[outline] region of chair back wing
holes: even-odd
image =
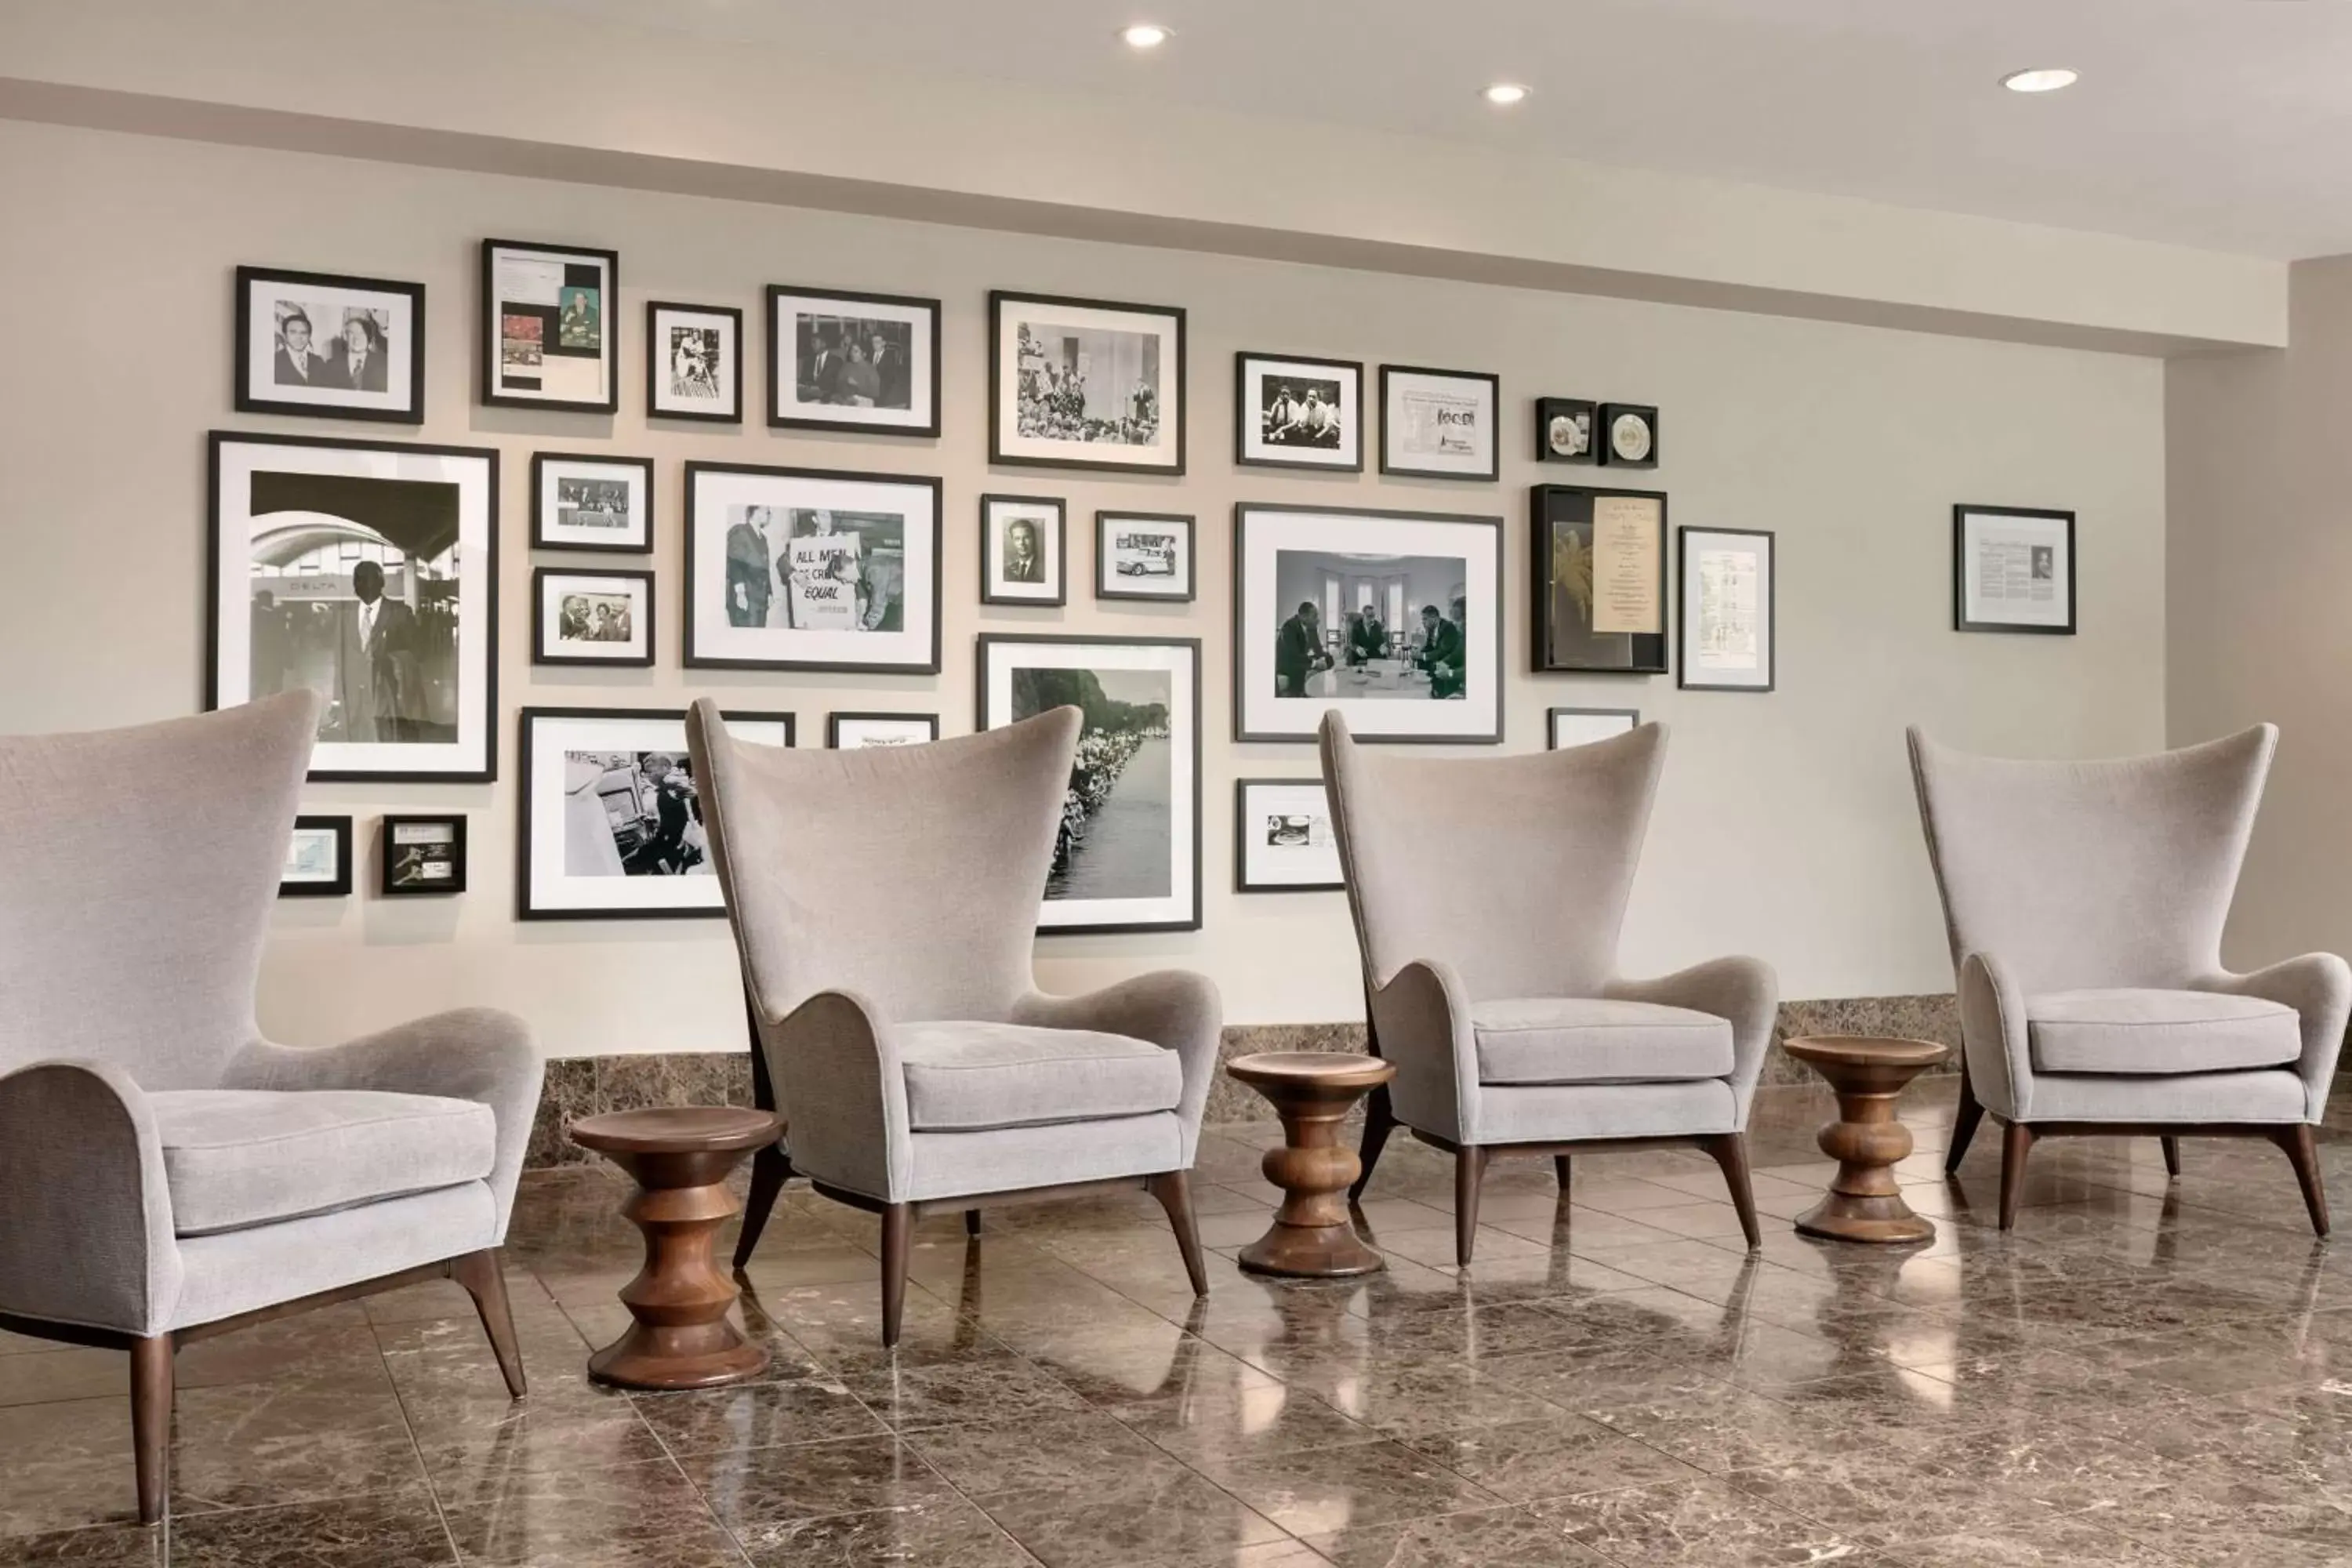
[[[258,964],[317,726],[317,699],[305,690],[197,717],[106,731],[0,738],[0,1074],[39,1058],[97,1059],[124,1069],[146,1090],[216,1087],[228,1057],[256,1037],[254,1000]]]
[[[2221,939],[2275,744],[2276,729],[2265,724],[2218,741],[2149,756],[2084,762],[2027,761],[1971,755],[1937,745],[1913,727],[1907,736],[1924,832],[1941,894],[1955,965],[1969,952],[1984,952],[2002,961],[2026,994],[2071,988],[2174,987],[2219,971]]]
[[[1381,984],[1415,958],[1452,963],[1474,999],[1594,994],[1614,973],[1622,916],[1641,853],[1665,742],[1664,728],[1654,722],[1596,743],[1549,752],[1493,758],[1434,759],[1358,745],[1335,712],[1321,726],[1320,748],[1350,905],[1368,975]]]
[[[709,837],[750,986],[769,1018],[782,1018],[818,991],[854,991],[897,1020],[1003,1020],[1013,1001],[1032,989],[1032,952],[1036,920],[1068,783],[1081,716],[1069,707],[982,734],[906,747],[805,751],[745,744],[726,734],[717,706],[707,698],[694,704],[688,727]]]

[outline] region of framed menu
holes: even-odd
[[[1540,484],[1531,490],[1532,665],[1535,672],[1664,673],[1668,668],[1668,603],[1666,568],[1666,496],[1662,492]]]

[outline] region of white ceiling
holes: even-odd
[[[766,42],[877,70],[986,78],[1133,106],[1185,105],[1402,132],[1639,168],[1667,170],[2283,258],[2352,252],[2352,0],[506,0],[718,39]],[[2060,94],[2023,98],[1997,85],[2010,70],[2054,64],[2080,69],[2084,80]],[[1172,42],[1148,57],[1130,53],[1113,36],[1122,23],[1148,17],[1177,29]],[[1477,89],[1496,79],[1528,82],[1535,96],[1507,113],[1486,107]],[[788,74],[774,103],[746,111],[790,113]]]

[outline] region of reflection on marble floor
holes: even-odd
[[[768,1381],[720,1393],[630,1396],[589,1386],[583,1360],[625,1321],[614,1296],[636,1262],[614,1177],[583,1167],[528,1178],[509,1258],[531,1398],[511,1405],[462,1295],[436,1285],[320,1312],[194,1347],[184,1355],[169,1529],[133,1527],[123,1358],[0,1336],[0,1563],[363,1568],[439,1564],[618,1568],[954,1563],[955,1568],[1412,1568],[1444,1564],[2283,1564],[2352,1563],[2352,1253],[2313,1241],[2286,1162],[2266,1144],[2192,1142],[2170,1186],[2153,1141],[2064,1141],[2038,1147],[2018,1231],[1992,1228],[1998,1138],[1981,1138],[1957,1184],[1939,1179],[1952,1082],[1921,1083],[1904,1102],[1920,1150],[1901,1172],[1938,1239],[1895,1252],[1809,1243],[1789,1229],[1828,1173],[1811,1140],[1829,1106],[1813,1089],[1764,1090],[1751,1136],[1767,1245],[1749,1258],[1711,1162],[1693,1152],[1582,1159],[1562,1205],[1547,1161],[1498,1162],[1488,1182],[1476,1264],[1452,1269],[1450,1163],[1396,1140],[1362,1209],[1391,1269],[1366,1282],[1282,1285],[1241,1275],[1231,1257],[1263,1229],[1275,1195],[1256,1172],[1271,1128],[1234,1127],[1204,1136],[1196,1188],[1214,1291],[1197,1304],[1150,1199],[996,1212],[975,1245],[952,1215],[923,1226],[900,1349],[880,1351],[874,1220],[793,1190],[750,1270],[743,1321],[775,1351]],[[2352,1140],[2331,1132],[2322,1152],[2339,1205],[2352,1203]]]

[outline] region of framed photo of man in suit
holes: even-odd
[[[241,266],[236,272],[235,405],[237,412],[422,424],[425,391],[425,287],[421,284]]]

